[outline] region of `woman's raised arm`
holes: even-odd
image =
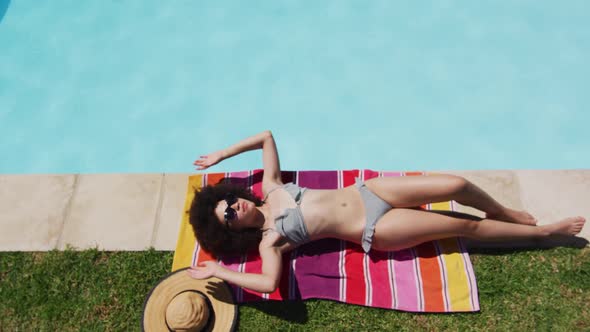
[[[274,185],[282,185],[281,177],[280,164],[275,141],[271,131],[268,130],[247,138],[225,149],[214,152],[208,155],[202,156],[194,162],[194,166],[198,166],[197,170],[203,170],[218,163],[223,160],[234,156],[243,152],[258,149],[263,149],[263,166],[264,170],[263,183],[263,188],[266,189]]]

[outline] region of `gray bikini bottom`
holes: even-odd
[[[370,251],[375,227],[377,222],[385,213],[393,208],[392,206],[383,200],[371,191],[369,189],[359,178],[355,178],[355,185],[359,191],[364,203],[366,218],[366,222],[362,237],[362,247],[364,251],[368,253]]]

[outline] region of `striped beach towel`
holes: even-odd
[[[372,251],[365,255],[360,245],[336,239],[324,239],[311,242],[283,255],[283,269],[279,288],[274,292],[267,295],[232,285],[237,303],[261,300],[290,300],[314,298],[327,299],[353,304],[415,312],[470,312],[479,310],[478,294],[474,272],[467,252],[460,238],[451,238],[422,244],[413,248],[391,252]],[[282,171],[283,183],[292,182],[311,189],[335,189],[353,185],[355,176],[365,180],[380,176],[412,176],[425,174],[421,172],[379,172],[368,170],[345,170],[341,171]],[[184,211],[189,210],[196,189],[209,184],[215,184],[224,178],[231,178],[231,182],[241,183],[250,187],[256,195],[262,196],[262,169],[243,172],[201,174],[190,176]],[[203,261],[215,259],[198,245],[188,220],[188,213],[184,213],[174,258],[172,270],[195,265]],[[261,271],[261,260],[257,254],[249,254],[242,257],[225,257],[218,261],[224,266],[235,271],[256,273]],[[452,202],[441,202],[420,207],[429,210],[454,210]]]

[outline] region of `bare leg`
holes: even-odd
[[[410,209],[397,208],[386,213],[377,223],[372,247],[378,250],[397,250],[410,247],[428,241],[457,236],[462,236],[482,240],[497,240],[520,239],[544,237],[555,234],[574,235],[580,232],[585,222],[584,217],[570,217],[553,224],[538,226],[516,224],[503,222],[491,219],[485,219],[477,221],[452,217],[435,213]]]
[[[473,207],[482,211],[486,212],[486,218],[528,225],[536,225],[538,220],[526,211],[520,211],[509,208],[502,205],[480,188],[467,180],[465,180],[465,184],[462,190],[458,191],[454,199],[461,204]]]
[[[470,206],[485,212],[487,218],[530,225],[536,224],[536,219],[528,213],[507,208],[495,200],[480,188],[463,177],[445,174],[434,174],[436,175],[418,176],[374,178],[365,182],[368,188],[391,205],[398,208],[413,207],[435,202],[454,200],[464,205]]]

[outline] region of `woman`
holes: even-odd
[[[527,212],[514,210],[503,206],[479,188],[462,177],[450,175],[374,178],[345,188],[334,190],[310,190],[281,182],[279,160],[274,138],[269,130],[242,141],[226,149],[202,156],[193,163],[200,171],[242,152],[262,148],[264,173],[261,187],[266,198],[261,201],[245,189],[222,184],[205,188],[197,192],[190,211],[190,220],[202,246],[216,255],[239,254],[257,247],[262,261],[262,274],[234,272],[210,260],[186,271],[194,278],[202,279],[214,276],[240,286],[260,292],[273,292],[278,286],[281,273],[281,254],[306,242],[329,237],[337,238],[360,244],[366,252],[371,249],[389,251],[411,247],[430,240],[459,236],[483,240],[494,240],[543,237],[555,234],[574,235],[580,232],[585,222],[583,217],[569,217],[551,225],[536,226],[537,220]],[[424,204],[450,200],[487,212],[485,220],[477,221],[411,209]]]

